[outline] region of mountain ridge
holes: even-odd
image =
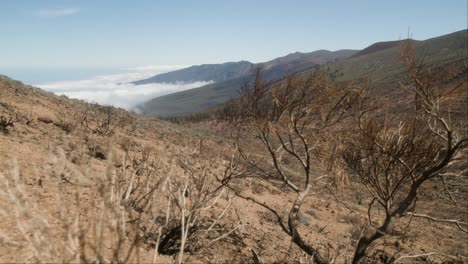
[[[149,78],[132,82],[133,84],[138,85],[153,83],[171,83],[182,82],[186,83],[202,81],[211,81],[216,82],[223,81],[241,76],[247,74],[253,64],[247,61],[240,61],[236,62],[228,62],[220,64],[208,64],[194,65],[189,67],[166,73],[156,75]]]
[[[238,77],[229,79],[221,82],[217,82],[200,87],[163,96],[154,98],[136,107],[136,110],[146,115],[167,116],[179,116],[202,110],[222,103],[237,96],[238,88],[250,78],[250,68],[248,73]],[[350,56],[358,51],[355,50],[341,50],[335,51],[320,50],[307,53],[296,52],[262,63],[253,64],[252,66],[257,66],[264,69],[263,74],[264,78],[270,81],[275,81],[281,79],[285,75],[295,73],[323,63],[328,61],[335,60]]]
[[[335,60],[322,64],[333,78],[339,81],[346,81],[364,77],[369,78],[373,81],[391,84],[405,72],[400,60],[398,44],[400,40],[389,42],[380,42],[374,43],[363,49],[364,53],[359,56],[350,56],[340,60]],[[192,89],[163,96],[152,99],[136,108],[144,114],[160,116],[184,116],[210,108],[237,97],[240,86],[248,80],[248,75],[219,83],[215,83]],[[414,41],[418,57],[428,56],[425,61],[432,65],[437,65],[456,62],[467,58],[467,43],[468,37],[467,30],[459,31],[420,41]],[[278,72],[285,74],[295,73],[303,76],[307,76],[316,70],[316,64],[296,71],[292,70],[288,72],[287,67],[295,63],[284,63],[282,69],[274,73],[275,69],[275,60],[280,61],[285,58],[291,58],[300,53],[292,53],[266,63],[272,65],[268,70],[263,72],[265,79],[274,80],[268,75],[278,76]]]
[[[385,41],[377,42],[368,46],[367,47],[352,55],[351,57],[357,57],[375,52],[387,49],[398,46],[403,40],[396,40],[392,41]],[[405,39],[411,41],[415,43],[420,42],[417,40],[409,39]]]

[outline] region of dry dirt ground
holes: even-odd
[[[159,181],[172,177],[174,184],[187,175],[186,164],[206,168],[214,184],[217,173],[222,174],[234,151],[220,124],[208,123],[181,126],[151,118],[143,117],[120,109],[115,111],[119,121],[111,135],[104,135],[81,128],[69,128],[66,124],[78,122],[75,117],[86,108],[87,103],[56,96],[2,77],[0,81],[0,115],[13,117],[15,125],[0,134],[0,263],[35,262],[113,261],[170,263],[176,261],[176,255],[155,255],[154,247],[156,240],[153,236],[162,224],[158,219],[166,217],[165,208],[170,195],[162,185],[155,185],[156,192],[152,193],[152,213],[138,213],[134,206],[128,209],[122,204],[115,205],[116,177],[126,184],[130,181],[133,163],[128,165],[128,157],[151,164],[143,168],[156,176],[150,181]],[[218,222],[219,230],[216,234],[198,232],[196,236],[188,239],[189,247],[200,249],[184,253],[184,262],[237,263],[252,263],[258,260],[263,263],[310,263],[310,259],[295,246],[276,223],[273,215],[249,201],[223,194],[210,210],[202,211],[200,229],[206,228],[206,224],[219,217],[226,204],[231,201],[230,206]],[[302,209],[301,231],[307,240],[321,249],[324,255],[335,256],[336,263],[349,263],[358,239],[369,226],[367,218],[367,206],[370,201],[364,188],[355,182],[347,186],[308,197]],[[403,263],[443,262],[449,260],[466,261],[468,256],[468,236],[454,225],[407,217],[400,221],[396,232],[382,240],[373,250],[377,255],[369,262],[379,262],[383,251],[386,255],[424,254],[418,258],[406,258]],[[441,218],[457,219],[467,222],[466,199],[457,195],[459,206],[453,204],[448,198],[433,195],[440,185],[434,182],[427,186],[418,203],[418,212]],[[294,198],[293,194],[286,191],[284,186],[245,180],[239,187],[243,192],[275,208],[286,216]],[[173,209],[171,221],[176,221],[177,209]],[[172,191],[176,193],[181,191],[174,186]],[[120,246],[116,257],[115,246]]]

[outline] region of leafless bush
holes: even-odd
[[[185,252],[196,254],[216,243],[233,236],[239,226],[229,227],[224,224],[222,219],[228,215],[234,198],[226,188],[217,183],[216,178],[225,173],[222,164],[200,160],[193,156],[184,154],[185,158],[180,157],[174,160],[170,157],[166,157],[167,161],[155,157],[153,149],[146,147],[140,147],[129,139],[124,139],[121,144],[125,152],[116,174],[115,185],[120,186],[122,203],[133,211],[129,216],[142,232],[142,236],[145,243],[154,249],[154,261],[156,261],[159,255],[177,255],[177,262],[183,262]],[[191,153],[197,152],[195,148],[187,151]]]
[[[294,243],[318,263],[326,263],[330,261],[320,254],[317,248],[307,243],[299,232],[300,208],[305,198],[314,190],[319,191],[328,185],[335,168],[331,162],[334,158],[335,139],[331,134],[338,124],[346,118],[359,92],[348,87],[340,87],[330,82],[326,75],[320,72],[316,72],[307,79],[291,76],[286,77],[279,86],[273,87],[262,79],[260,69],[255,69],[253,84],[242,86],[240,102],[237,106],[231,105],[230,112],[226,114],[237,130],[236,138],[240,155],[244,163],[244,167],[250,170],[250,175],[271,183],[279,182],[287,186],[288,190],[294,192],[296,197],[292,205],[286,222],[280,214],[272,207],[260,201],[237,192],[237,195],[260,205],[275,214],[278,223],[285,233],[289,235]],[[257,143],[265,152],[260,155],[248,155],[248,146]]]
[[[223,239],[229,238],[241,225],[236,225],[229,227],[223,224],[222,218],[227,216],[235,197],[231,195],[226,188],[216,184],[216,174],[224,172],[218,168],[214,168],[208,165],[208,163],[195,164],[188,161],[183,161],[181,167],[184,172],[182,178],[169,177],[167,184],[167,199],[168,207],[173,209],[167,212],[166,219],[158,231],[159,236],[156,245],[159,254],[171,254],[178,253],[177,262],[182,262],[184,252],[189,252],[195,254],[209,247]]]
[[[90,103],[85,103],[84,105],[78,106],[78,110],[75,115],[76,128],[78,128],[85,134],[87,134],[91,129],[91,124],[94,114],[92,110],[92,104]]]
[[[95,127],[92,132],[99,134],[100,135],[107,136],[111,135],[114,131],[114,130],[118,125],[118,117],[115,109],[111,106],[106,106],[94,105],[95,109]]]
[[[154,251],[153,263],[158,261],[160,255],[176,255],[178,264],[185,260],[184,253],[197,254],[224,240],[236,239],[235,233],[242,226],[233,221],[225,221],[224,217],[231,216],[231,209],[235,196],[215,180],[218,177],[222,178],[225,172],[223,162],[197,160],[190,154],[181,154],[176,158],[171,156],[162,158],[154,155],[155,150],[131,144],[124,153],[120,166],[114,167],[114,155],[110,152],[106,162],[108,167],[105,177],[84,175],[79,166],[68,161],[64,152],[52,158],[50,169],[43,177],[43,187],[55,198],[51,201],[57,201],[60,212],[49,216],[39,209],[28,186],[20,176],[19,169],[15,163],[6,173],[0,172],[0,201],[2,217],[6,217],[13,211],[16,218],[11,221],[20,232],[20,237],[2,237],[3,241],[14,247],[31,252],[34,261],[41,262],[140,262],[139,258],[142,245],[149,245]],[[71,186],[81,186],[69,196]],[[56,243],[48,243],[53,238],[64,237]],[[50,221],[60,224],[49,225]],[[186,148],[189,153],[194,149]]]
[[[91,132],[103,136],[109,136],[113,134],[115,130],[121,123],[121,119],[118,113],[117,109],[111,106],[104,105],[100,105],[96,103],[85,103],[78,112],[75,113],[70,116],[65,116],[66,123],[71,123],[73,127],[81,130],[85,134]]]
[[[373,198],[369,206],[369,223],[373,226],[375,215],[372,210],[374,205],[380,206],[386,214],[372,233],[360,238],[354,256],[353,263],[357,263],[365,257],[367,249],[376,241],[392,232],[394,224],[402,217],[409,215],[414,215],[418,194],[423,184],[455,169],[466,168],[466,158],[462,155],[468,144],[468,140],[465,126],[450,118],[450,111],[444,107],[448,105],[451,100],[457,100],[457,90],[464,84],[465,80],[450,90],[439,90],[433,74],[426,74],[423,69],[416,61],[412,44],[406,41],[401,47],[403,62],[406,67],[411,82],[403,86],[413,97],[414,110],[409,112],[406,116],[393,117],[389,114],[379,118],[375,113],[376,108],[372,101],[363,100],[355,117],[355,122],[358,128],[353,141],[349,142],[349,147],[344,156],[349,168],[366,187]],[[466,232],[461,222],[456,222],[462,231]]]

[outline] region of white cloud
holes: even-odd
[[[202,86],[213,82],[174,83],[159,83],[140,85],[133,85],[131,82],[147,78],[159,74],[179,69],[185,67],[179,65],[169,66],[145,66],[128,69],[126,72],[118,74],[97,76],[89,79],[79,80],[69,80],[38,84],[36,86],[59,95],[65,95],[71,98],[85,99],[85,100],[97,102],[101,104],[108,104],[129,109],[139,104],[159,96]]]
[[[63,8],[59,9],[41,9],[34,12],[35,15],[43,17],[56,17],[67,16],[79,13],[80,12],[80,8]]]
[[[176,70],[188,67],[185,65],[145,65],[147,66],[142,66],[130,68],[128,68],[125,70],[132,71],[144,72],[146,71],[157,72],[162,73]]]

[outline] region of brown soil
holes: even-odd
[[[7,114],[6,105],[24,116],[4,133],[0,133],[0,175],[11,175],[17,169],[20,175],[15,184],[21,185],[24,198],[28,203],[26,207],[21,204],[15,204],[7,195],[5,182],[0,184],[0,262],[36,262],[75,261],[61,257],[68,254],[57,245],[68,243],[66,230],[63,226],[64,208],[68,206],[70,215],[80,215],[83,225],[91,225],[100,212],[98,183],[106,180],[109,168],[118,168],[122,166],[125,142],[131,139],[140,151],[145,148],[149,149],[161,171],[180,178],[178,161],[185,159],[198,162],[207,161],[213,167],[228,161],[233,151],[231,142],[222,128],[223,124],[204,123],[182,126],[117,110],[123,121],[111,136],[102,136],[77,130],[68,133],[60,125],[60,118],[69,117],[83,109],[86,103],[56,96],[5,78],[0,78],[0,114]],[[296,247],[276,223],[273,215],[259,206],[237,197],[222,224],[233,227],[241,225],[233,234],[196,254],[186,253],[184,257],[185,262],[239,263],[254,262],[253,250],[263,263],[307,263],[310,259]],[[336,263],[350,263],[359,236],[368,229],[367,206],[371,199],[363,187],[356,183],[341,188],[308,197],[302,209],[305,219],[300,228],[307,241],[316,246],[326,255],[336,255]],[[421,262],[431,262],[439,263],[451,259],[466,260],[468,256],[468,236],[454,225],[433,222],[425,219],[407,217],[399,222],[395,233],[380,241],[373,251],[383,252],[387,255],[438,253],[433,255],[407,259],[404,263]],[[434,182],[426,186],[418,203],[418,212],[438,218],[467,220],[467,196],[459,196],[459,206],[455,205],[445,196],[441,197],[435,196],[440,185]],[[286,215],[295,196],[283,186],[248,180],[241,187],[246,195],[252,195]],[[131,257],[130,262],[152,262],[154,249],[143,241],[137,245],[138,257]],[[140,227],[128,222],[125,236],[130,240],[135,233],[142,232]],[[40,250],[59,254],[38,259],[34,250]],[[159,256],[157,262],[173,262],[176,256]],[[29,243],[28,239],[35,241],[33,235],[40,236],[39,244]],[[155,207],[158,213],[165,208],[163,204]],[[111,250],[107,240],[104,251]],[[372,261],[379,262],[378,253]],[[113,234],[104,234],[110,240]],[[80,196],[79,203],[76,199],[77,192]],[[17,211],[27,209],[27,213]]]

